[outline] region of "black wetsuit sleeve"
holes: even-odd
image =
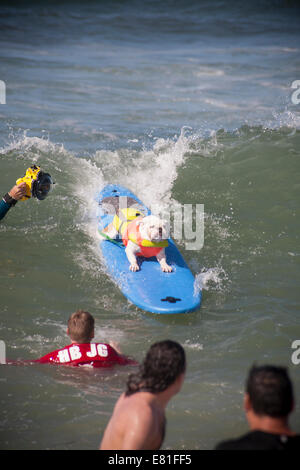
[[[10,197],[7,193],[0,202],[0,220],[2,220],[5,216],[9,209],[17,203],[17,201]]]
[[[2,220],[11,207],[12,206],[7,203],[2,199],[0,202],[0,220]]]

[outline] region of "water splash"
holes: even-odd
[[[226,289],[228,282],[230,282],[229,277],[225,270],[221,267],[214,267],[212,268],[203,268],[201,272],[196,275],[195,284],[196,288],[203,290],[210,290],[222,292]]]

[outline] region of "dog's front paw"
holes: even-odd
[[[137,263],[133,263],[135,264],[131,264],[129,269],[134,272],[138,271],[139,269],[139,267]]]
[[[167,264],[163,264],[161,267],[162,271],[165,272],[172,272],[172,267]]]

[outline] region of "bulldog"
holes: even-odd
[[[137,259],[138,256],[150,257],[155,256],[160,265],[163,272],[172,272],[172,267],[167,264],[165,249],[168,245],[168,241],[167,241],[169,232],[168,225],[165,221],[154,215],[151,215],[143,217],[140,216],[133,219],[124,221],[124,215],[120,224],[119,214],[114,220],[104,231],[107,236],[111,238],[115,238],[121,235],[125,248],[126,255],[130,264],[129,269],[134,272],[140,269]]]

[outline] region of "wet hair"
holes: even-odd
[[[149,349],[143,362],[140,366],[138,372],[129,376],[127,383],[127,387],[125,395],[128,396],[141,391],[147,391],[155,394],[164,391],[172,384],[173,384],[180,375],[185,372],[186,366],[185,352],[181,345],[176,342],[169,340],[155,343]]]
[[[68,321],[68,327],[70,338],[74,341],[80,343],[84,343],[89,342],[92,338],[94,327],[94,319],[92,315],[88,312],[82,310],[78,310],[71,315]]]
[[[256,414],[261,416],[266,415],[272,417],[287,417],[292,410],[293,406],[293,387],[287,371],[284,367],[280,367],[269,365],[263,366],[254,366],[250,369],[246,384],[246,391],[248,394],[253,409]]]

